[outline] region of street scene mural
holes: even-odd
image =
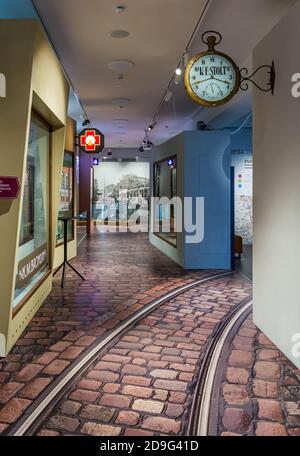
[[[100,165],[94,168],[93,210],[93,217],[99,224],[116,225],[126,225],[131,221],[142,220],[149,219],[147,215],[150,192],[150,181],[149,176],[150,172],[149,163],[137,162],[102,162]]]

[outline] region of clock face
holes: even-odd
[[[223,104],[231,99],[237,91],[239,86],[239,73],[237,68],[233,61],[227,56],[216,52],[200,54],[192,59],[187,68],[185,79],[185,84],[188,92],[191,97],[200,104],[207,106],[215,106]]]

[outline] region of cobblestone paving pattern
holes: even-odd
[[[278,350],[266,336],[253,324],[252,314],[242,325],[232,344],[222,386],[222,393],[223,399],[220,405],[219,434],[224,436],[228,435],[285,436],[300,436],[300,371],[293,366]]]
[[[82,241],[79,247],[78,256],[72,263],[84,274],[87,280],[83,282],[68,269],[64,291],[60,287],[60,274],[55,278],[52,292],[28,326],[9,355],[4,359],[0,359],[0,435],[21,418],[24,412],[55,378],[60,374],[86,349],[105,333],[154,299],[185,284],[212,275],[214,271],[189,272],[183,270],[150,244],[146,235],[119,234],[101,235],[97,233]]]
[[[156,309],[136,326],[116,341],[115,345],[95,362],[67,396],[60,402],[55,411],[39,431],[39,435],[72,435],[76,434],[93,435],[177,435],[184,434],[199,368],[206,343],[224,317],[238,304],[251,298],[251,284],[237,273],[204,283],[182,294]]]

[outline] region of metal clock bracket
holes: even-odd
[[[271,92],[272,96],[274,94],[275,82],[275,76],[276,78],[275,70],[275,66],[273,60],[271,65],[264,65],[257,68],[250,76],[248,69],[244,68],[240,69],[240,90],[247,91],[249,87],[249,82],[253,83],[255,87],[257,87],[260,91],[265,92]],[[266,87],[262,87],[255,82],[254,77],[258,72],[267,69],[267,74],[269,75],[269,79],[266,83]]]

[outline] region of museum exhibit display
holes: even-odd
[[[167,141],[154,149],[153,189],[153,197],[158,193],[162,200],[158,206],[151,206],[151,224],[152,230],[149,234],[150,242],[177,263],[185,269],[220,268],[231,269],[231,205],[230,176],[231,154],[231,138],[229,133],[216,131],[186,131]],[[179,198],[178,202],[174,207],[174,218],[172,206],[168,202],[164,202],[163,197],[171,198],[175,195]],[[164,220],[170,221],[170,226],[174,227],[173,232],[161,233]],[[188,209],[192,199],[195,210],[193,219],[189,218],[192,211]],[[222,225],[222,234],[218,231]],[[158,219],[158,231],[156,229]]]
[[[70,218],[74,216],[74,156],[72,152],[65,151],[63,165],[61,175],[60,202],[59,207],[59,218],[66,217]],[[64,226],[62,221],[58,219],[57,236],[57,245],[63,243],[64,239]],[[70,223],[68,226],[68,234],[67,236],[68,242],[74,239],[74,223]]]
[[[17,199],[10,200],[8,207],[5,200],[0,200],[0,230],[3,235],[0,241],[0,281],[1,295],[0,318],[0,356],[5,356],[18,339],[52,289],[52,272],[54,261],[62,168],[66,131],[69,85],[57,59],[40,25],[34,20],[0,20],[0,57],[2,68],[9,80],[10,96],[1,100],[0,111],[1,120],[0,133],[3,148],[14,153],[0,156],[0,169],[3,176],[14,176],[18,179],[20,190]],[[49,83],[49,73],[51,73],[51,83]],[[18,135],[14,132],[18,127]]]
[[[49,186],[50,182],[50,153],[49,140],[50,138],[49,127],[41,122],[37,116],[31,115],[29,139],[27,151],[26,166],[19,242],[17,253],[17,270],[13,308],[16,308],[22,304],[33,287],[36,286],[49,270],[49,227],[50,215],[49,210],[50,190]]]
[[[139,162],[130,160],[125,162],[111,161],[109,162],[104,160],[97,166],[93,168],[93,173],[92,182],[93,182],[92,195],[93,217],[97,225],[126,226],[131,223],[135,223],[136,218],[140,218],[146,224],[145,229],[148,229],[148,210],[150,190],[150,172],[149,163],[140,161]]]

